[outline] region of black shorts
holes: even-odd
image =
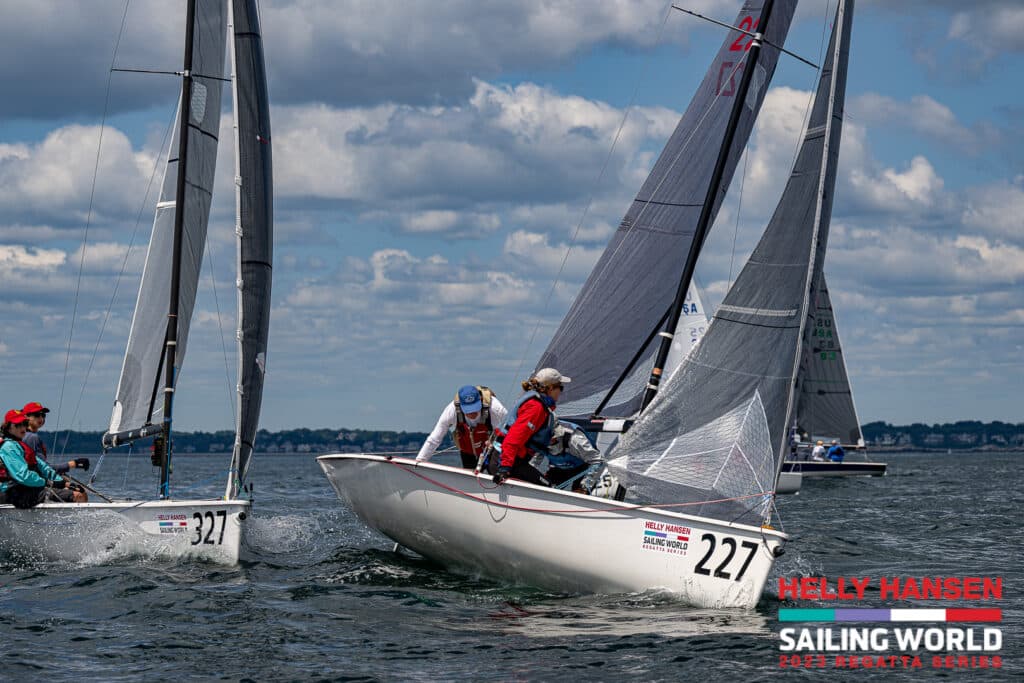
[[[41,487],[30,487],[15,483],[10,486],[6,491],[0,494],[0,503],[9,503],[20,509],[27,509],[32,508],[43,502],[73,502],[74,492],[69,489],[48,489]]]

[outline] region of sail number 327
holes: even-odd
[[[694,573],[729,580],[740,581],[747,570],[757,549],[757,544],[751,541],[745,540],[738,545],[736,539],[727,536],[721,539],[721,545],[727,550],[713,570],[708,564],[716,554],[717,538],[714,534],[706,533],[702,535],[701,540],[708,543],[707,551],[695,567]],[[740,549],[746,552],[746,557],[742,559],[735,557]],[[735,567],[739,563],[738,571]]]
[[[226,523],[226,510],[216,510],[218,511],[194,512],[193,517],[195,524],[194,530],[196,534],[191,541],[192,545],[208,544],[213,545],[221,545],[223,541]]]

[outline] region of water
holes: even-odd
[[[804,492],[779,502],[786,530],[793,536],[756,611],[689,610],[665,595],[570,596],[450,574],[411,554],[394,554],[389,541],[364,527],[336,498],[311,456],[263,456],[254,465],[255,508],[239,567],[170,563],[133,546],[68,565],[0,555],[0,652],[5,666],[0,679],[149,681],[169,679],[234,680],[622,680],[760,680],[778,677],[876,677],[880,671],[780,671],[778,607],[833,607],[834,603],[779,603],[776,594],[778,576],[1003,576],[1005,599],[994,605],[1003,608],[1003,669],[954,672],[888,670],[883,675],[912,680],[924,677],[1019,678],[1023,670],[1022,530],[1019,518],[1024,454],[970,455],[889,455],[890,475],[882,479],[806,481]],[[96,484],[101,490],[144,497],[155,486],[147,457],[108,456]],[[218,495],[222,489],[227,456],[180,456],[175,477],[179,495]],[[870,590],[864,604],[844,606],[884,606]]]

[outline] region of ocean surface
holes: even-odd
[[[890,474],[885,478],[805,481],[802,493],[779,500],[783,526],[792,537],[755,611],[696,610],[679,605],[666,594],[564,595],[449,573],[408,552],[394,553],[392,542],[368,529],[338,500],[311,455],[261,456],[252,469],[255,509],[237,567],[163,561],[143,542],[116,547],[67,565],[0,553],[0,680],[62,681],[67,680],[150,681],[162,680],[349,681],[525,680],[756,681],[781,677],[808,680],[877,678],[983,680],[1024,680],[1024,551],[1021,519],[1024,454],[886,454]],[[878,577],[968,576],[1003,577],[1003,599],[996,602],[919,603],[915,606],[1000,607],[1002,639],[1002,669],[932,669],[929,654],[922,669],[893,668],[848,670],[824,669],[780,669],[779,623],[779,607],[836,607],[835,602],[778,601],[778,578],[800,577],[874,577],[864,601],[841,607],[914,607],[914,603],[885,603],[877,593]],[[110,494],[150,497],[157,485],[146,455],[107,455],[94,486]],[[223,488],[227,455],[178,456],[174,480],[178,497],[218,496]]]

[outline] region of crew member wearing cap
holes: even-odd
[[[20,412],[27,417],[27,431],[23,443],[32,449],[36,456],[46,459],[48,454],[44,441],[38,432],[45,423],[49,409],[36,402],[30,402],[24,406]],[[52,468],[59,474],[64,474],[77,467],[88,471],[90,463],[89,459],[84,457],[70,460],[65,464],[58,464]]]
[[[540,471],[530,464],[530,459],[537,455],[547,456],[555,432],[556,420],[554,411],[564,385],[572,380],[553,368],[544,368],[521,384],[525,392],[507,418],[499,436],[500,461],[493,480],[499,484],[511,477],[546,486],[551,484]]]
[[[0,445],[0,502],[10,503],[20,508],[31,508],[49,498],[64,502],[86,502],[87,498],[83,492],[68,488],[69,484],[40,458],[36,458],[34,452],[22,443],[27,430],[27,418],[20,410],[9,410],[6,414],[1,428],[3,441]]]
[[[811,458],[814,461],[825,461],[826,451],[822,440],[818,440],[812,451]]]
[[[844,450],[837,440],[833,439],[827,455],[829,461],[841,463],[846,455]]]
[[[459,450],[463,468],[475,469],[481,454],[488,444],[495,429],[503,424],[507,415],[507,410],[486,386],[465,385],[459,389],[453,402],[449,403],[442,412],[435,426],[424,443],[416,457],[417,462],[429,461],[443,440],[446,433],[451,432],[453,441]]]

